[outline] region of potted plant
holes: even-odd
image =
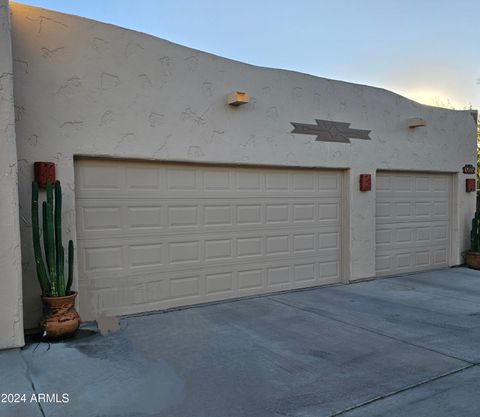
[[[471,268],[476,269],[480,269],[480,211],[476,210],[475,216],[472,220],[472,226],[470,238],[470,249],[466,255],[466,265]]]
[[[33,242],[36,270],[42,293],[42,298],[44,309],[44,316],[40,325],[49,338],[62,338],[72,336],[80,326],[80,318],[74,306],[77,293],[71,290],[73,278],[73,261],[74,255],[73,240],[68,241],[68,277],[65,281],[65,273],[64,248],[62,244],[62,226],[61,222],[62,194],[60,181],[56,181],[53,188],[51,182],[46,185],[46,200],[42,204],[43,250],[45,257],[45,262],[42,253],[40,237],[39,212],[39,185],[35,180],[32,184],[32,226]]]

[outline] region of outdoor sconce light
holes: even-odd
[[[55,183],[56,178],[55,171],[55,164],[51,162],[34,162],[34,179],[38,184],[40,188],[46,188],[48,182],[52,184]]]
[[[427,126],[427,121],[421,118],[412,118],[407,120],[407,126],[410,128],[422,127]]]
[[[467,178],[466,181],[466,192],[468,193],[477,191],[476,190],[476,180],[473,178]]]
[[[359,184],[360,186],[360,191],[364,192],[369,191],[371,191],[371,175],[369,174],[360,174]]]
[[[227,103],[232,106],[239,106],[245,104],[249,102],[249,97],[248,93],[239,91],[235,91],[228,94],[227,99]]]

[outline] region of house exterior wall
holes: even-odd
[[[194,50],[140,33],[77,17],[12,3],[13,25],[12,29],[22,245],[25,315],[26,328],[36,326],[41,310],[31,245],[30,190],[34,161],[54,161],[57,165],[57,177],[62,180],[64,191],[64,240],[76,238],[74,156],[94,156],[189,162],[345,169],[346,192],[344,266],[345,282],[375,276],[375,174],[377,170],[403,170],[449,172],[453,174],[454,187],[451,265],[462,263],[461,252],[466,250],[470,220],[475,208],[475,195],[465,193],[465,175],[460,172],[464,164],[476,164],[475,122],[470,111],[455,111],[425,106],[382,89],[325,79],[289,71],[256,67]],[[353,139],[351,144],[316,142],[313,136],[291,134],[292,122],[315,123],[315,118],[349,122],[352,128],[371,130],[371,141]],[[233,90],[247,91],[251,97],[249,104],[235,108],[226,105],[226,95]],[[358,183],[360,173],[372,174],[372,192],[360,192]],[[426,127],[408,129],[406,119],[420,116],[429,123]]]
[[[22,284],[18,205],[17,170],[17,155],[15,141],[15,129],[12,60],[8,0],[0,0],[0,197],[0,349],[22,346],[24,344],[23,331]]]

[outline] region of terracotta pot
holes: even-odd
[[[44,317],[40,325],[42,330],[47,332],[47,337],[52,338],[64,338],[72,336],[78,330],[80,323],[80,317],[75,309],[75,300],[77,293],[73,291],[70,295],[62,297],[42,297],[44,309]]]
[[[466,255],[466,257],[465,261],[467,266],[474,269],[480,269],[480,252],[468,251]]]

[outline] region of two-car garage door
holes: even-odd
[[[85,319],[93,318],[100,313],[125,314],[336,282],[341,280],[342,171],[234,167],[109,160],[85,159],[76,162],[76,187],[78,262],[81,311]],[[452,181],[450,175],[412,173],[378,172],[376,180],[376,275],[380,276],[448,266],[450,234],[450,208]]]
[[[155,163],[145,162],[85,159],[76,162],[76,189],[79,280],[81,311],[86,320],[100,313],[125,314],[282,290],[340,281],[342,171],[249,168]]]
[[[452,182],[451,175],[442,174],[384,172],[377,172],[376,182],[376,276],[390,275],[421,270],[448,267],[449,255]]]

